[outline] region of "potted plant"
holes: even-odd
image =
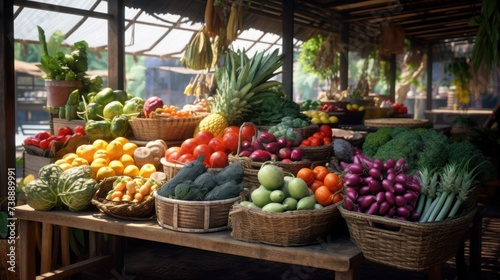
[[[66,54],[58,50],[65,36],[58,30],[51,36],[49,43],[47,44],[44,30],[38,25],[39,40],[42,50],[42,55],[40,64],[36,65],[45,73],[42,77],[45,81],[45,85],[47,90],[47,106],[56,107],[64,106],[70,93],[76,89],[81,89],[86,76],[86,72],[88,68],[87,57],[88,43],[85,41],[79,41],[74,44],[75,49],[70,54]]]

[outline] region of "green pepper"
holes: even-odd
[[[58,114],[59,118],[61,119],[65,119],[65,115],[66,109],[65,111],[65,106],[61,106],[63,107],[59,107]]]
[[[101,105],[96,103],[89,103],[88,105],[87,103],[86,113],[87,119],[90,120],[100,120],[103,118],[99,116],[102,116],[103,114],[103,108],[105,108]]]
[[[77,106],[73,105],[66,105],[65,108],[65,116],[66,120],[72,120],[77,118]]]
[[[85,129],[85,135],[89,137],[92,141],[94,141],[98,139],[108,140],[112,139],[111,130],[111,122],[106,120],[102,120],[98,121],[94,120],[89,120],[86,122]]]
[[[66,105],[78,105],[80,98],[80,93],[78,89],[76,89],[72,91],[68,97],[68,99],[66,103]]]
[[[101,105],[104,106],[113,101],[114,101],[114,96],[113,89],[109,88],[105,88],[98,92],[95,96],[95,101],[96,103]]]
[[[110,127],[111,134],[113,138],[122,137],[128,138],[128,137],[132,132],[132,130],[129,122],[127,116],[123,115],[117,115],[112,119]]]
[[[84,112],[85,110],[85,103],[82,101],[81,100],[78,104],[77,108],[78,112]]]

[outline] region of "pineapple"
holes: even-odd
[[[278,54],[278,50],[266,55],[262,52],[256,54],[253,58],[249,59],[243,51],[234,52],[230,50],[226,56],[226,61],[224,67],[216,70],[217,93],[210,102],[210,114],[200,121],[194,133],[205,130],[212,132],[216,136],[222,136],[226,128],[230,125],[240,125],[245,115],[262,102],[264,97],[280,94],[280,92],[271,90],[270,89],[281,84],[279,81],[270,81],[268,80],[276,75],[275,71],[283,65],[283,56]]]

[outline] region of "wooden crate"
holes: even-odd
[[[33,155],[28,153],[25,150],[23,153],[23,178],[30,174],[34,175],[36,179],[37,177],[38,179],[38,172],[40,168],[51,163],[54,163],[56,160],[56,158],[52,158],[40,156]]]
[[[76,126],[81,125],[85,126],[85,121],[83,120],[71,120],[69,121],[65,119],[57,118],[51,118],[51,132],[52,134],[57,135],[58,129],[62,127],[69,126],[73,131]]]

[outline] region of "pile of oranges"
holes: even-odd
[[[101,139],[96,139],[93,143],[80,145],[74,153],[68,153],[54,163],[58,165],[64,170],[68,169],[75,166],[86,165],[90,165],[93,170],[91,176],[98,181],[98,182],[107,177],[123,175],[133,177],[140,176],[148,179],[152,173],[156,172],[156,168],[154,164],[143,164],[140,168],[135,164],[134,153],[138,146],[124,137],[118,137],[108,142]]]

